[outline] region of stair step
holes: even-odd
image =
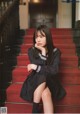
[[[61,35],[55,34],[57,35],[53,34],[52,37],[53,40],[57,40],[61,41],[59,40],[64,41],[62,40],[66,41],[73,41],[73,37],[70,35]],[[22,37],[24,38],[22,39],[27,40],[31,40],[32,41],[33,40],[33,36],[31,35],[26,35]],[[71,42],[71,43],[72,43],[73,42]]]
[[[51,28],[50,30],[52,31],[50,32],[61,33],[63,34],[65,32],[66,33],[67,31],[67,34],[70,33],[72,34],[72,29],[70,28]]]
[[[7,100],[5,101],[10,102],[19,102],[17,103],[22,102],[26,103],[27,102],[20,97],[20,93],[22,85],[23,84],[11,84],[7,89],[6,93],[7,91]]]
[[[61,57],[61,61],[68,61],[66,60],[70,61],[68,60],[72,61],[76,61],[77,62],[78,61],[78,57],[74,55],[64,55],[66,54],[63,55],[62,53]],[[26,60],[27,62],[28,58],[28,55],[27,54],[25,55],[21,55],[17,56],[17,60],[19,61],[20,60]]]
[[[53,35],[57,35],[68,36],[72,36],[72,32],[70,31],[62,31],[64,32],[60,31],[51,31],[52,36]]]
[[[74,57],[72,56],[70,57],[70,59],[67,58],[67,57],[65,58],[66,60],[63,60],[64,57],[63,58],[61,58],[61,65],[64,66],[68,67],[69,65],[70,67],[77,67],[78,66],[78,61],[77,58],[75,56]],[[19,56],[17,56],[17,66],[27,66],[31,62],[29,61],[28,55],[26,54],[26,55],[19,55]],[[75,57],[75,58],[74,57]],[[73,58],[74,58],[74,59]],[[68,59],[68,60],[67,59]]]
[[[68,50],[70,49],[69,53],[70,52],[72,48],[74,51],[72,53],[76,52],[75,51],[75,45],[73,44],[68,45],[70,44],[56,44],[55,46],[61,50],[63,50],[64,53],[67,53],[62,49],[67,49],[65,50],[69,49]],[[21,47],[21,53],[27,53],[28,49],[29,48],[33,45],[31,44],[26,45],[28,44],[22,44]],[[68,51],[67,50],[67,52],[68,52]]]
[[[62,47],[67,48],[70,49],[68,48],[75,49],[75,45],[73,44],[55,44],[56,47],[61,47],[62,49]],[[22,44],[21,47],[27,48],[32,46],[32,43],[28,44]]]
[[[80,106],[79,105],[75,106],[74,105],[70,106],[71,105],[65,106],[66,105],[62,106],[56,106],[55,108],[55,112],[60,113],[66,113],[64,114],[68,113],[72,113],[70,114],[76,113],[80,113]]]
[[[63,74],[63,75],[67,74],[68,75],[72,75],[70,74],[75,75],[80,75],[80,70],[76,68],[66,68],[62,66],[62,68],[61,66],[59,72]],[[18,67],[14,69],[12,73],[12,76],[27,76],[29,74],[27,70],[27,68],[25,68],[21,67],[23,68],[19,67],[21,68]]]
[[[69,59],[68,61],[62,60],[61,62],[61,66],[68,67],[78,67],[78,61],[76,60],[70,61]],[[17,66],[27,66],[30,62],[30,61],[23,59],[25,60],[23,60],[19,58],[18,57]]]
[[[73,43],[72,39],[67,39],[69,38],[63,39],[55,37],[53,38],[53,42],[54,44],[58,44],[58,43],[62,44],[71,43],[69,44]],[[25,38],[24,41],[25,44],[32,43],[33,43],[33,39],[32,38],[28,39],[30,38]]]
[[[56,39],[60,40],[58,39],[63,40],[68,40],[73,41],[73,37],[72,34],[68,35],[69,34],[63,34],[65,35],[61,34],[59,35],[57,32],[56,34],[52,34],[52,35],[53,40]],[[25,35],[24,34],[23,39],[29,39],[33,40],[33,35],[29,34]]]
[[[15,82],[24,82],[27,77],[28,77],[29,73],[27,70],[27,68],[23,68],[23,66],[21,70],[21,67],[19,68],[20,67],[16,68],[12,71],[12,80],[13,84]],[[22,69],[23,69],[23,70],[22,71]]]
[[[72,48],[68,49],[62,48],[60,50],[62,54],[68,54],[66,55],[70,54],[74,54],[75,55],[76,54],[76,50],[74,49],[70,49]]]
[[[64,44],[68,43],[69,44],[73,44],[73,40],[67,37],[65,38],[61,37],[57,38],[58,37],[53,37],[53,43],[56,44]]]
[[[27,104],[23,103],[25,104],[19,104],[18,102],[18,104],[14,102],[15,103],[6,103],[5,106],[8,107],[7,112],[8,113],[12,113],[10,114],[14,113],[18,114],[16,113],[23,113],[21,114],[28,113],[32,113],[32,105],[31,104]]]
[[[74,55],[67,55],[63,54],[65,55],[61,55],[61,61],[78,61],[78,57]]]
[[[70,75],[68,74],[72,75],[70,74],[74,75],[78,75],[79,77],[80,73],[80,70],[77,68],[68,68],[61,66],[59,70],[59,72],[63,74],[64,75],[65,74]]]
[[[52,34],[65,35],[72,35],[72,30],[64,29],[65,28],[61,29],[63,28],[58,29],[58,28],[55,29],[51,28],[51,32]],[[34,31],[36,30],[34,29],[31,29],[27,30],[27,32],[28,36],[29,34],[32,35],[33,35]]]
[[[22,46],[21,44],[21,53],[27,53],[28,52],[28,48],[29,48],[33,45],[31,44],[27,45],[23,44]]]
[[[25,76],[29,74],[26,67],[24,68],[25,67],[20,68],[22,67],[19,67],[15,68],[12,72],[12,76],[20,76],[18,77],[22,76]]]
[[[80,77],[79,79],[80,74],[80,70],[76,68],[66,68],[60,67],[59,73],[59,77],[62,81],[63,82],[65,83],[63,84],[80,84]],[[23,68],[22,69],[18,67],[19,68],[15,68],[12,73],[13,82],[24,82],[24,81],[27,77],[29,74],[29,73],[26,68],[21,67]],[[73,78],[72,79],[72,77],[73,77]],[[74,81],[74,79],[75,79],[75,80]]]
[[[69,75],[67,74],[63,75],[63,73],[59,73],[59,78],[62,84],[67,84],[68,86],[68,84],[72,85],[77,84],[75,85],[80,84],[80,75],[79,77],[80,73],[79,75],[71,75],[73,74]],[[18,81],[17,78],[16,81]]]
[[[26,29],[27,35],[29,35],[27,34],[33,35],[35,30],[36,29],[31,28],[27,30]]]
[[[62,48],[69,49],[72,48],[70,49],[75,49],[75,45],[73,44],[55,44],[55,46],[61,49]]]
[[[74,67],[78,68],[78,61],[76,60],[72,60],[74,61],[68,60],[69,61],[62,60],[61,62],[61,66],[68,67]]]
[[[64,97],[65,98],[57,102],[56,100],[56,105],[66,105],[64,104],[69,105],[80,105],[80,92],[79,91],[75,91],[73,90],[78,90],[80,87],[80,85],[67,85],[63,87],[66,89],[67,95]],[[22,85],[23,84],[12,84],[12,85],[8,87],[7,92],[7,102],[19,102],[17,103],[22,102],[24,103],[28,101],[26,101],[21,98],[20,97],[20,93]]]
[[[22,104],[10,103],[6,103],[5,106],[8,107],[8,111],[7,109],[8,113],[20,113],[24,114],[25,113],[32,113],[32,104],[24,104],[26,103]],[[69,106],[71,105],[68,106],[64,105],[66,106],[61,106],[57,105],[59,106],[55,106],[55,113],[80,113],[80,107],[78,104],[77,106],[73,105]]]
[[[69,76],[66,72],[65,74],[63,73],[59,73],[59,79],[60,79],[62,84],[80,84],[80,75],[79,77],[80,74],[76,75],[70,74]],[[13,83],[23,83],[26,79],[28,75],[24,76],[15,76],[14,74],[13,79]]]

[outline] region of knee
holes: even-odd
[[[45,87],[46,83],[44,82],[38,86],[34,92],[34,96],[38,95],[42,95],[41,94]]]
[[[38,95],[38,91],[34,91],[34,94],[32,95],[37,96]]]
[[[42,93],[42,100],[47,99],[51,97],[51,92],[47,89],[45,89]]]

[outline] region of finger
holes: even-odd
[[[28,72],[31,70],[27,69]]]
[[[30,70],[31,69],[27,69],[29,73]]]

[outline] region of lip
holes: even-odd
[[[37,45],[43,45],[41,43],[37,43]]]

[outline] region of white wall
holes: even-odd
[[[58,8],[57,21],[57,28],[71,28],[72,20],[71,22],[72,18],[71,20],[72,16],[72,12],[71,3],[62,2],[62,0],[58,0]]]
[[[28,24],[29,19],[28,18],[28,0],[24,0],[23,2],[27,4],[25,5],[19,5],[19,13],[20,25],[20,29],[27,29],[29,25]]]
[[[79,20],[80,20],[80,2],[76,2],[76,21]]]

